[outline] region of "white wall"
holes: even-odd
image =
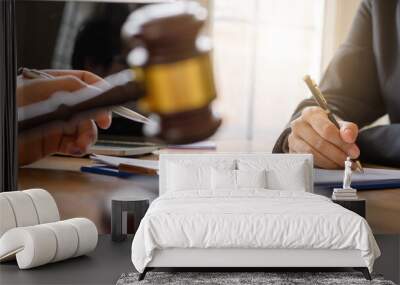
[[[347,34],[359,5],[360,0],[215,0],[200,0],[211,9],[209,30],[214,42],[214,60],[219,96],[215,103],[216,109],[223,117],[224,124],[214,139],[225,140],[253,140],[262,141],[271,148],[288,121],[293,111],[300,101],[311,96],[302,79],[305,74],[309,74],[318,81],[324,69]]]

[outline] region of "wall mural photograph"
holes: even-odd
[[[0,6],[0,284],[292,284],[400,284],[400,124],[400,2],[396,0],[157,0],[2,0]]]

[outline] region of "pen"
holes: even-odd
[[[125,118],[138,122],[146,124],[153,124],[155,123],[148,118],[140,114],[125,107],[121,106],[116,106],[111,108],[111,111]],[[24,68],[20,68],[19,73],[21,73],[25,78],[32,79],[42,78],[45,79],[54,79],[54,76],[43,71],[38,70],[34,69]]]
[[[333,114],[329,108],[328,104],[317,84],[312,79],[309,75],[305,75],[303,79],[311,92],[314,98],[320,107],[326,112],[329,119],[339,130],[340,126]],[[356,160],[352,159],[352,160],[356,165],[356,169],[361,172],[363,173],[364,171],[361,164],[359,160]]]
[[[134,173],[130,173],[121,171],[117,169],[112,168],[105,166],[82,166],[80,169],[81,172],[88,173],[112,176],[122,178],[129,178],[135,175]]]

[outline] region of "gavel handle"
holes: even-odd
[[[89,118],[100,111],[105,111],[110,109],[111,107],[125,104],[129,102],[135,101],[144,95],[144,90],[142,84],[135,81],[130,81],[122,85],[118,85],[98,94],[87,96],[89,99],[82,100],[78,94],[70,94],[66,93],[55,96],[56,98],[51,97],[44,101],[30,105],[18,108],[18,128],[19,132],[23,132],[42,127],[59,122],[66,122],[75,119],[80,119]]]

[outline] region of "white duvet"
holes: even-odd
[[[312,249],[356,249],[360,250],[367,267],[372,271],[374,260],[379,256],[380,252],[369,226],[365,220],[357,214],[345,209],[322,196],[303,192],[256,190],[240,191],[221,193],[218,197],[195,191],[174,192],[165,194],[154,201],[141,222],[132,244],[132,261],[137,270],[141,273],[152,258],[155,249],[175,248],[237,248]]]

